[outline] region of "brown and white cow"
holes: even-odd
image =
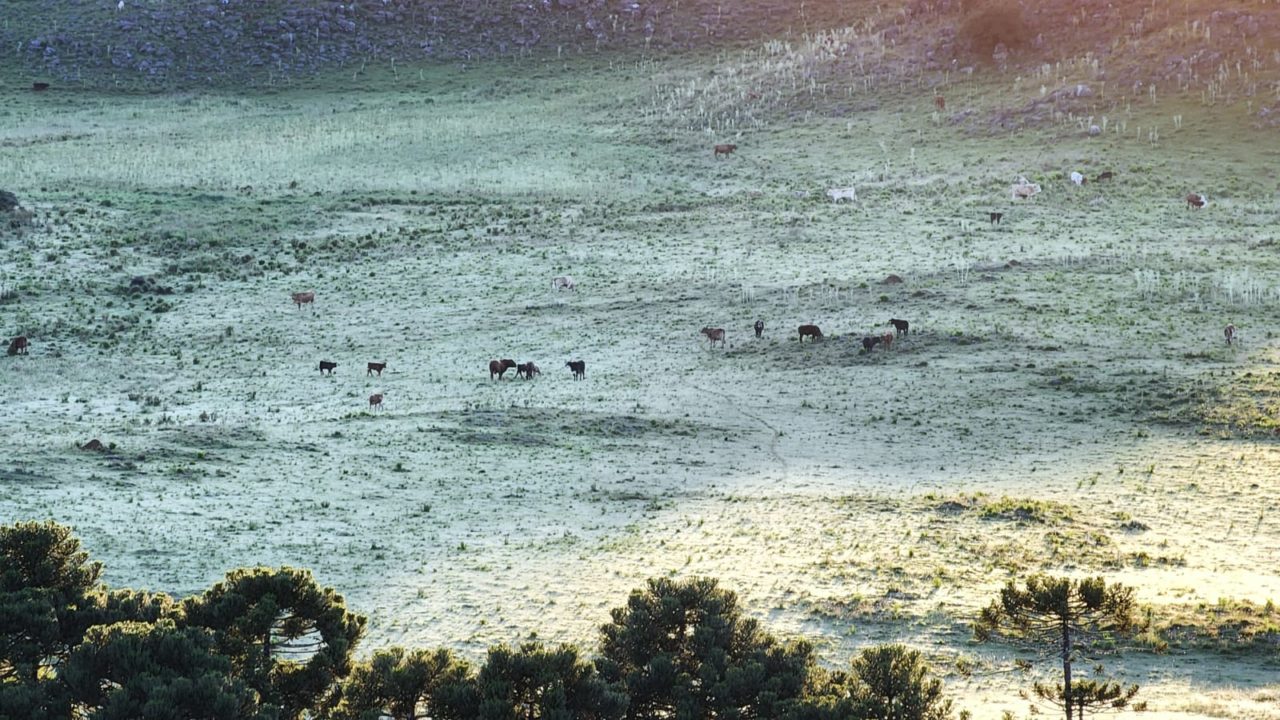
[[[29,341],[27,337],[21,335],[12,339],[8,345],[7,354],[11,356],[22,354],[24,355],[29,354]]]

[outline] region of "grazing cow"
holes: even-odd
[[[307,291],[305,292],[295,292],[291,294],[292,301],[296,304],[299,310],[301,309],[303,304],[313,304],[315,299],[315,291]]]
[[[585,361],[577,360],[579,361],[569,361],[565,364],[572,371],[574,380],[581,380],[585,378]]]
[[[909,332],[909,320],[891,319],[888,324],[894,325],[896,335],[901,336],[906,336]]]
[[[718,340],[723,348],[725,341],[725,330],[722,328],[718,328],[704,327],[699,331],[708,338],[712,347]]]
[[[379,393],[380,394],[374,394],[369,397],[369,404],[371,409],[382,409],[383,394]]]
[[[37,92],[41,92],[46,91],[50,88],[50,84],[46,82],[32,82],[32,91]]]
[[[1190,193],[1185,197],[1185,201],[1188,207],[1194,209],[1201,209],[1207,205],[1207,198],[1204,194],[1194,193]]]
[[[851,202],[857,202],[857,197],[856,188],[852,187],[846,187],[844,188],[833,188],[827,190],[827,194],[833,202],[839,202],[842,200],[847,200]]]
[[[866,336],[862,338],[862,343],[865,353],[870,353],[876,345],[881,343],[883,340],[883,336]]]
[[[886,352],[890,350],[895,337],[894,332],[886,332],[881,337],[881,342]]]
[[[1114,178],[1114,173],[1111,171],[1104,171],[1095,178],[1095,182],[1099,182],[1107,180],[1110,180]]]
[[[758,319],[754,324],[754,330],[756,338],[760,339],[765,328],[765,325],[762,319]]]
[[[386,362],[369,362],[367,365],[367,376],[371,375],[376,372],[380,378],[380,376],[387,364]]]
[[[713,157],[717,157],[721,155],[728,156],[737,150],[737,144],[718,144],[714,146]]]
[[[1087,182],[1087,178],[1081,173],[1077,171],[1073,171],[1070,175],[1071,181],[1076,185],[1082,185]]]
[[[541,375],[540,369],[531,361],[526,363],[518,364],[516,369],[518,378],[522,376],[527,380],[532,379],[533,375]]]
[[[338,364],[336,362],[324,361],[320,361],[319,366],[320,373],[323,374],[327,371],[331,376]]]
[[[10,341],[7,351],[7,355],[12,356],[20,354],[24,355],[29,354],[29,339],[25,336],[17,336]]]
[[[809,336],[815,341],[823,339],[823,334],[817,325],[808,324],[810,325],[802,325],[798,327],[799,341],[803,342],[804,337]]]
[[[576,292],[576,285],[572,277],[565,275],[552,278],[552,289],[559,290],[568,289]]]
[[[935,108],[939,111],[944,111],[946,106],[945,100],[944,96],[940,95],[936,95],[934,98],[934,102]]]
[[[489,364],[489,370],[492,381],[495,377],[501,381],[506,371],[517,367],[517,363],[513,360],[509,359],[502,359],[500,360],[491,360]]]
[[[1002,220],[1003,214],[1002,212],[990,212],[989,216],[991,224],[1000,224]]]
[[[1028,182],[1023,179],[1011,186],[1011,199],[1015,200],[1020,199],[1028,199],[1041,192],[1041,186],[1036,183],[1032,183]]]
[[[1234,324],[1228,324],[1224,330],[1224,334],[1227,345],[1232,345],[1236,338],[1237,330]]]

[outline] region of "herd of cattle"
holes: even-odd
[[[1010,188],[1011,201],[1030,199],[1043,190],[1040,184],[1029,182],[1025,177],[1021,177]],[[855,187],[829,188],[825,193],[834,204],[843,201],[856,202],[858,198]],[[1188,193],[1184,198],[1187,208],[1200,209],[1208,206],[1208,197],[1202,193]],[[737,144],[715,144],[713,148],[713,157],[728,157],[738,150]],[[1077,185],[1083,185],[1091,181],[1079,171],[1074,171],[1069,174],[1071,182]],[[1103,171],[1092,180],[1096,183],[1111,180],[1116,176],[1113,171]],[[945,99],[941,96],[935,96],[934,101],[939,111],[945,109]],[[994,211],[991,215],[992,224],[998,223],[1003,214]]]

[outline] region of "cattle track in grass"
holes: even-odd
[[[711,390],[695,385],[690,385],[694,390],[709,395],[728,401],[732,410],[760,424],[772,433],[769,445],[769,453],[784,471],[790,466],[778,450],[778,443],[781,433],[772,425],[761,417],[744,409],[742,399],[734,394],[719,390]]]

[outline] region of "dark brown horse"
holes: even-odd
[[[507,370],[516,368],[517,364],[514,360],[508,359],[492,360],[489,364],[489,370],[492,380],[496,377],[500,381]]]
[[[579,361],[569,361],[565,364],[572,371],[574,379],[577,380],[585,379],[585,361],[577,360]]]
[[[811,337],[814,341],[823,339],[823,334],[817,325],[808,324],[810,325],[801,325],[798,329],[800,343],[807,336]]]

